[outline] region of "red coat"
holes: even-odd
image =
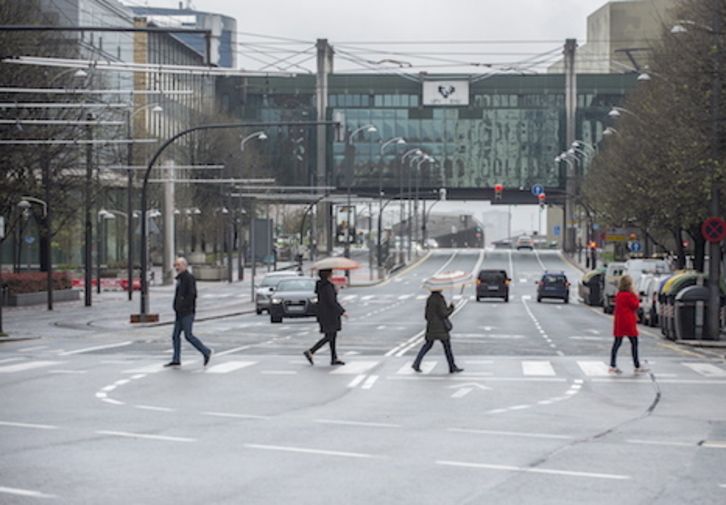
[[[614,320],[614,337],[638,337],[637,318],[636,312],[639,307],[639,298],[635,293],[627,291],[618,291],[615,297]]]

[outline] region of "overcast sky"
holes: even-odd
[[[263,40],[246,34],[253,34],[305,41],[312,45],[318,38],[326,38],[340,52],[348,50],[346,43],[409,41],[483,41],[504,43],[471,47],[472,54],[453,57],[483,63],[498,61],[520,61],[562,47],[566,38],[576,38],[580,44],[585,42],[587,16],[605,4],[606,0],[370,0],[360,2],[345,0],[276,0],[272,2],[245,0],[192,0],[191,5],[196,10],[227,15],[236,19],[240,42]],[[467,50],[462,46],[441,44],[437,46],[365,46],[383,51],[461,52]],[[123,0],[126,4],[178,8],[181,2],[185,7],[188,0]],[[343,71],[351,67],[339,53],[336,58],[336,71]],[[365,60],[385,59],[383,52],[379,57],[366,55]],[[512,44],[523,41],[539,41],[537,45]],[[254,64],[243,60],[243,67],[249,68]],[[448,70],[445,65],[440,65],[442,73]],[[477,73],[477,67],[471,67],[471,73]],[[509,53],[497,59],[500,52]]]

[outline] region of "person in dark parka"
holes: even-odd
[[[337,302],[337,291],[330,279],[332,276],[332,270],[319,270],[319,279],[315,290],[318,298],[317,309],[317,320],[320,327],[320,332],[325,335],[311,348],[303,353],[309,362],[313,365],[313,354],[328,342],[331,353],[331,365],[344,365],[345,363],[337,358],[336,344],[337,332],[341,330],[341,316],[348,317],[347,311]]]
[[[206,346],[192,333],[192,327],[195,315],[197,293],[196,288],[196,281],[194,277],[188,270],[188,265],[186,259],[178,256],[174,262],[174,267],[177,273],[175,295],[173,303],[175,314],[175,322],[172,334],[173,350],[172,361],[163,366],[170,367],[180,366],[181,343],[180,335],[183,330],[185,338],[204,356],[204,366],[207,366],[214,351]]]
[[[433,291],[426,302],[425,316],[427,323],[425,335],[425,342],[418,354],[412,366],[416,372],[421,372],[420,366],[423,359],[427,352],[432,348],[434,341],[438,340],[442,343],[449,367],[449,373],[456,373],[464,371],[455,364],[455,363],[450,341],[450,336],[449,332],[444,325],[444,320],[454,311],[454,307],[453,303],[447,306],[446,302],[440,291]]]

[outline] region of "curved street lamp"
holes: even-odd
[[[250,215],[250,245],[252,264],[252,276],[253,282],[251,282],[251,300],[254,301],[255,297],[255,293],[254,278],[256,274],[256,262],[254,249],[255,245],[254,240],[254,215]],[[268,139],[265,131],[261,130],[252,133],[243,138],[240,143],[241,161],[241,171],[240,176],[244,176],[244,156],[245,144],[249,141],[255,138],[264,141]],[[238,280],[244,280],[244,270],[242,246],[241,240],[238,249]],[[232,282],[232,274],[231,229],[228,241],[228,282]],[[241,216],[243,212],[243,201],[241,195],[239,198],[239,212]]]

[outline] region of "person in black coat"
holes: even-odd
[[[440,291],[433,291],[427,300],[425,311],[425,317],[427,324],[425,335],[425,342],[413,363],[412,368],[417,372],[421,372],[420,366],[423,359],[427,352],[432,348],[434,341],[438,340],[442,343],[449,368],[449,373],[456,373],[464,371],[455,364],[453,353],[450,342],[450,334],[443,321],[454,311],[454,304],[447,305],[445,299]]]
[[[332,270],[320,270],[319,273],[320,280],[316,283],[316,292],[318,300],[317,307],[317,320],[320,327],[320,332],[325,335],[311,348],[303,353],[312,366],[313,362],[313,354],[328,342],[331,353],[331,365],[344,365],[345,363],[337,358],[336,343],[337,332],[341,330],[341,316],[348,318],[348,314],[342,306],[337,302],[337,291],[330,279],[332,276]]]
[[[204,345],[192,332],[192,327],[195,315],[197,291],[195,278],[188,270],[188,265],[186,259],[179,256],[174,262],[174,267],[177,273],[175,295],[173,303],[175,314],[175,322],[172,335],[173,347],[173,356],[171,361],[164,366],[180,366],[181,343],[180,335],[183,330],[185,338],[204,356],[204,366],[208,365],[213,351]]]

